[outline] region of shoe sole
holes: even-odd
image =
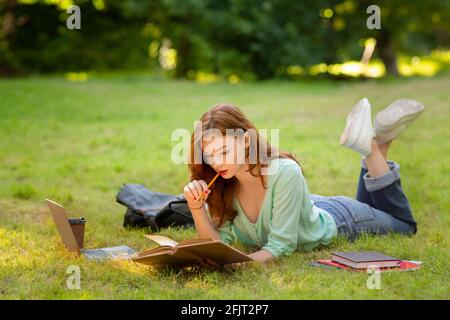
[[[376,133],[385,133],[393,130],[402,125],[410,123],[418,117],[422,113],[424,109],[424,105],[414,100],[408,99],[401,99],[394,102],[384,110],[376,114],[375,119],[375,127]]]

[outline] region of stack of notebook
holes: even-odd
[[[330,260],[319,260],[311,264],[317,266],[334,267],[351,271],[367,271],[368,268],[378,268],[382,271],[399,270],[415,270],[420,268],[422,262],[414,261],[408,261],[385,255],[377,252],[369,251],[363,251],[359,252],[333,252]]]

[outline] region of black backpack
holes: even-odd
[[[175,195],[156,192],[146,189],[143,185],[137,184],[125,184],[119,191],[116,197],[117,202],[127,207],[123,224],[124,227],[150,227],[151,231],[157,232],[162,228],[173,226],[194,227],[194,221],[186,200],[183,195]]]

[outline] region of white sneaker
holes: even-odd
[[[376,114],[374,121],[376,135],[376,139],[379,145],[383,144],[394,139],[412,122],[424,111],[424,105],[412,99],[400,99],[392,103],[386,108]]]
[[[371,115],[371,107],[367,99],[368,98],[363,98],[356,104],[348,115],[345,129],[340,139],[340,143],[345,146],[367,157],[371,152],[371,145],[372,141],[375,136],[375,132],[372,126]]]

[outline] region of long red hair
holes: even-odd
[[[256,160],[249,164],[249,171],[253,176],[261,178],[261,183],[266,190],[267,188],[264,183],[264,177],[261,173],[261,169],[267,167],[269,163],[263,163],[260,158],[260,154],[267,156],[268,160],[276,158],[290,158],[299,164],[299,162],[293,154],[288,152],[282,151],[270,145],[258,132],[254,125],[242,112],[238,107],[228,104],[217,104],[206,111],[202,116],[195,130],[197,133],[200,129],[203,134],[209,129],[218,129],[224,136],[227,129],[241,129],[245,132],[251,128],[256,134],[256,141],[250,141],[256,144]],[[236,195],[238,184],[236,176],[229,179],[217,179],[211,188],[212,191],[207,200],[210,215],[217,227],[221,226],[227,221],[231,221],[237,216],[237,212],[233,206],[233,202]],[[216,171],[207,163],[203,161],[203,152],[201,163],[195,163],[195,149],[202,145],[202,136],[197,136],[194,131],[191,138],[190,159],[188,165],[188,169],[190,173],[190,180],[203,180],[208,183],[216,174]],[[249,152],[248,147],[245,152],[246,159],[248,160]],[[261,148],[265,150],[258,150]]]

